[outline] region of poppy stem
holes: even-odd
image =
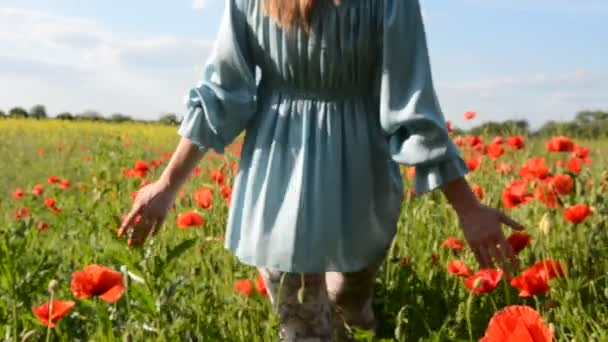
[[[53,305],[54,295],[54,291],[50,291],[49,298],[49,305],[48,320],[46,336],[45,341],[48,342],[50,341],[51,327],[52,323],[53,324],[52,320],[53,314]]]
[[[467,327],[470,341],[474,341],[473,336],[472,326],[471,317],[471,309],[474,296],[473,292],[471,292],[467,301],[466,314]]]

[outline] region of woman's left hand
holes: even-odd
[[[466,212],[458,213],[463,229],[464,235],[476,258],[482,268],[493,268],[495,260],[509,278],[511,265],[515,271],[519,268],[517,257],[503,234],[501,227],[504,224],[515,230],[520,231],[524,229],[523,226],[499,210],[486,206],[482,204],[478,204]]]

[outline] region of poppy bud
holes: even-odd
[[[539,225],[539,229],[543,234],[548,235],[551,229],[551,220],[550,216],[548,212],[546,212],[541,219]]]
[[[54,294],[57,289],[59,284],[57,280],[53,279],[49,282],[48,287],[48,289],[47,287],[49,294]]]

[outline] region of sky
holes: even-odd
[[[6,111],[17,105],[27,108],[43,103],[51,116],[66,111],[74,113],[95,110],[107,115],[117,112],[144,119],[157,119],[162,112],[184,113],[183,97],[200,78],[203,66],[215,39],[225,0],[103,0],[0,0],[0,109]],[[421,0],[436,90],[445,116],[461,128],[472,124],[462,121],[462,113],[469,110],[478,111],[478,122],[490,120],[527,119],[534,128],[549,120],[570,120],[579,110],[608,108],[608,0]]]

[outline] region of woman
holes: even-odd
[[[180,187],[209,148],[221,153],[242,131],[246,132],[227,225],[225,246],[244,263],[258,267],[265,280],[279,315],[282,338],[291,341],[328,341],[332,339],[333,309],[349,325],[372,329],[375,324],[371,303],[374,277],[395,235],[403,191],[398,163],[416,167],[415,190],[420,194],[440,188],[457,213],[466,238],[482,267],[491,267],[494,261],[508,271],[507,263],[516,260],[501,230],[501,223],[518,230],[522,227],[502,213],[479,203],[463,177],[468,170],[448,134],[433,86],[421,13],[418,0],[350,0],[339,2],[332,0],[228,0],[218,39],[205,69],[201,83],[190,91],[187,112],[179,129],[182,138],[171,160],[159,180],[140,191],[120,230],[119,235],[129,232],[129,245],[141,244],[159,229]],[[256,84],[256,66],[261,70],[261,81]],[[143,220],[134,223],[139,214]]]

